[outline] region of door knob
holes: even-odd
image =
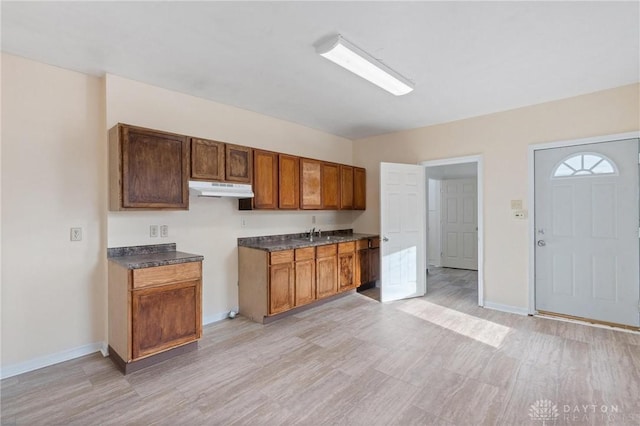
[[[546,246],[546,242],[543,240],[539,240],[538,239],[537,244],[539,247],[543,247]]]
[[[383,236],[383,242],[386,242],[390,240],[385,236]]]

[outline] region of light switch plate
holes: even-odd
[[[160,228],[160,235],[162,238],[166,238],[170,235],[167,234],[169,233],[168,229],[168,225],[161,225]]]
[[[158,236],[159,231],[158,229],[158,225],[150,225],[150,237],[153,238],[157,238]]]
[[[523,205],[522,200],[512,200],[510,201],[511,209],[514,210],[522,210]]]

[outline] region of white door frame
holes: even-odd
[[[528,194],[529,216],[529,297],[528,315],[537,315],[535,307],[535,251],[533,245],[535,238],[535,165],[534,159],[535,151],[544,149],[557,148],[572,146],[589,144],[636,138],[640,138],[640,131],[633,132],[605,135],[580,139],[564,140],[544,143],[529,145],[528,150]]]
[[[437,166],[450,165],[468,163],[476,163],[477,167],[477,207],[478,229],[478,305],[484,308],[484,223],[483,219],[484,191],[483,154],[478,155],[473,155],[435,160],[423,161],[418,163],[426,168]]]

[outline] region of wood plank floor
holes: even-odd
[[[94,354],[1,381],[1,417],[3,425],[102,424],[230,425],[329,424],[362,425],[476,425],[483,424],[520,425],[567,425],[640,424],[640,335],[541,318],[525,317],[477,307],[476,272],[435,268],[430,275],[430,292],[426,297],[384,304],[358,293],[265,326],[250,322],[241,317],[206,326],[199,350],[124,377],[107,359]],[[546,400],[557,407],[558,418],[549,410],[532,419],[532,404]]]

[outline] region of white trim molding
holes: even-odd
[[[218,322],[222,320],[227,319],[229,314],[229,311],[224,311],[226,312],[221,312],[204,317],[203,318],[203,326]],[[230,309],[232,310],[237,313],[238,313],[238,309],[237,307]]]
[[[490,309],[503,312],[509,313],[526,316],[529,315],[527,307],[520,307],[507,305],[496,303],[489,301],[485,301],[484,308]]]
[[[530,206],[529,213],[529,269],[528,286],[529,299],[528,314],[533,315],[537,314],[535,307],[535,217],[535,151],[547,149],[590,144],[616,141],[636,138],[640,138],[640,131],[622,133],[568,140],[564,140],[528,145],[528,205]]]
[[[96,342],[90,344],[48,355],[4,367],[1,370],[0,377],[4,379],[35,370],[91,354],[99,351],[104,357],[108,356],[108,347],[106,342]]]
[[[478,305],[481,307],[485,306],[484,295],[484,222],[483,218],[484,204],[484,182],[483,159],[483,154],[473,155],[426,161],[418,163],[425,167],[441,166],[468,163],[477,163],[477,200],[478,236]]]
[[[99,351],[104,357],[108,357],[108,344],[105,342],[96,342],[90,344],[33,359],[4,367],[0,368],[0,379],[4,379],[70,360],[91,354]],[[203,318],[203,325],[208,325],[228,318],[228,312],[221,312]],[[234,312],[238,312],[238,308],[233,308]]]

